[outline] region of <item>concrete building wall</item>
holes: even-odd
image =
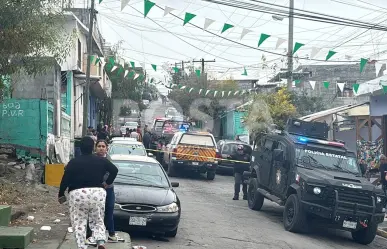
[[[74,138],[78,138],[82,136],[83,118],[83,100],[84,84],[84,80],[82,80],[74,78],[74,82],[73,91],[74,89],[73,96],[72,108],[74,115],[73,119],[74,127]]]
[[[380,116],[387,115],[387,95],[376,95],[374,96],[370,96],[370,115],[373,116]]]

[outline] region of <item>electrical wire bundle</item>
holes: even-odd
[[[293,8],[293,17],[295,18],[312,21],[345,26],[352,27],[368,29],[383,31],[387,31],[387,26],[360,21],[355,20],[321,13],[309,11]],[[284,18],[289,17],[289,7],[284,6],[265,2],[257,0],[248,0],[244,1],[230,0],[201,0],[208,2],[216,4],[248,10],[253,11],[269,14],[275,15]],[[246,1],[259,3],[260,5],[251,3],[246,2]]]

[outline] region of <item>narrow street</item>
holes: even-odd
[[[296,234],[285,231],[282,222],[282,212],[283,208],[266,200],[261,212],[252,211],[248,208],[247,202],[242,200],[232,201],[233,181],[232,176],[217,175],[214,181],[208,181],[201,177],[195,176],[172,178],[170,180],[180,182],[180,187],[176,191],[182,203],[182,217],[176,238],[165,241],[147,238],[136,235],[132,235],[133,245],[143,245],[149,248],[171,249],[186,248],[220,248],[224,249],[245,248],[305,249],[362,248],[387,248],[387,240],[377,236],[373,243],[367,246],[360,245],[353,242],[350,233],[316,228],[311,234]]]

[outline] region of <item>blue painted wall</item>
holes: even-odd
[[[48,129],[48,119],[49,105],[46,100],[34,99],[10,99],[4,100],[0,107],[0,113],[1,117],[0,122],[0,143],[13,145],[16,147],[18,156],[28,155],[30,151],[32,155],[38,155],[46,152],[46,144]]]
[[[91,95],[89,97],[89,105],[88,122],[88,126],[91,126],[95,128],[97,127],[97,117],[96,102],[97,98]]]

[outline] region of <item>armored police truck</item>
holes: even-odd
[[[285,130],[266,135],[255,141],[252,155],[251,170],[243,174],[249,180],[248,191],[248,207],[253,210],[261,210],[265,198],[280,205],[284,206],[283,217],[283,222],[285,230],[293,232],[305,232],[309,224],[313,223],[339,229],[350,231],[354,240],[361,244],[368,244],[372,242],[376,235],[378,224],[384,221],[386,198],[384,192],[362,177],[363,173],[357,164],[356,155],[347,149],[342,142],[327,140],[329,128],[326,123],[310,122],[294,119],[289,119]]]

